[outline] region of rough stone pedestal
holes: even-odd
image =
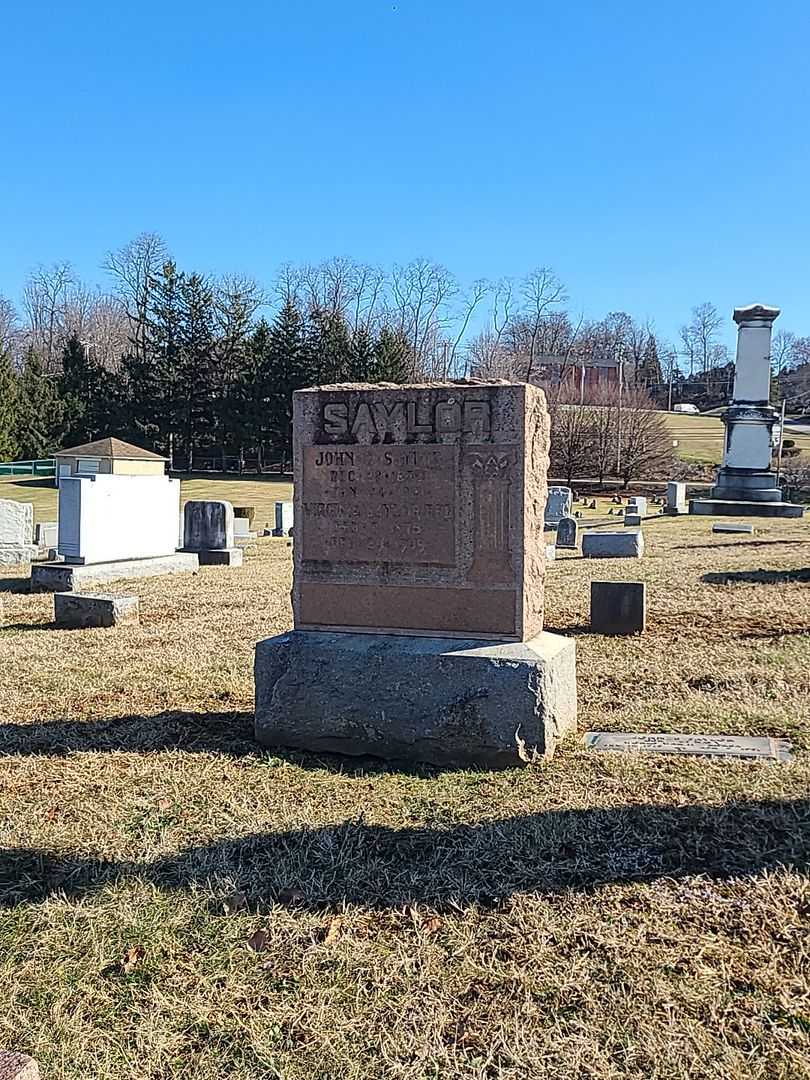
[[[546,632],[524,643],[391,635],[293,631],[258,643],[256,651],[256,738],[265,745],[424,762],[440,765],[500,767],[518,766],[536,755],[551,756],[559,739],[576,728],[575,642]]]

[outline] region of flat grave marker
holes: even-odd
[[[792,761],[792,744],[786,740],[763,737],[688,734],[606,732],[586,732],[585,739],[586,748],[602,751],[617,751],[751,759],[784,762]]]

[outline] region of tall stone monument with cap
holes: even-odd
[[[552,752],[559,737],[576,727],[575,642],[543,631],[544,550],[543,527],[548,459],[549,420],[542,391],[524,383],[444,383],[403,386],[354,384],[298,391],[294,396],[295,531],[293,601],[294,631],[259,643],[255,663],[257,739],[266,744],[450,764],[514,765]]]
[[[803,506],[784,502],[781,488],[777,486],[775,472],[771,469],[773,428],[777,420],[776,410],[770,405],[771,351],[772,324],[781,312],[778,308],[756,304],[734,309],[733,317],[738,326],[738,335],[733,400],[722,418],[726,427],[723,461],[709,499],[690,500],[690,513],[708,515],[744,515],[778,517],[801,517]]]

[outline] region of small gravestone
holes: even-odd
[[[234,517],[234,537],[235,541],[244,541],[255,540],[258,534],[250,529],[250,522],[248,518]]]
[[[576,518],[569,516],[561,518],[557,528],[556,543],[556,547],[561,548],[576,549],[578,545],[578,523]]]
[[[640,527],[642,523],[642,519],[640,515],[635,513],[630,512],[632,508],[628,508],[627,512],[624,516],[624,523],[625,527],[631,526],[636,527]]]
[[[619,751],[755,759],[788,762],[792,759],[792,747],[790,741],[765,737],[687,734],[586,732],[585,748],[603,751]]]
[[[641,515],[646,515],[647,511],[647,498],[640,496],[634,496],[629,499],[628,506],[628,511],[632,511]]]
[[[33,541],[33,504],[0,499],[0,565],[17,565],[32,561],[38,554],[38,547]]]
[[[274,528],[271,535],[278,537],[292,535],[294,518],[293,509],[294,505],[292,501],[277,501],[274,508],[275,512]]]
[[[584,533],[582,541],[582,555],[587,558],[640,558],[644,552],[644,538],[641,529],[618,532],[608,532],[600,530],[595,530]]]
[[[219,565],[238,566],[242,564],[243,551],[235,546],[234,527],[234,510],[229,502],[222,500],[191,500],[186,503],[184,510],[184,551],[198,554],[200,565]]]
[[[553,486],[548,489],[547,501],[544,516],[544,522],[547,527],[556,527],[562,517],[571,515],[572,507],[572,492],[570,488],[565,486]]]
[[[555,544],[547,544],[545,547],[546,561],[549,562],[556,560],[556,551],[557,549]]]
[[[597,503],[596,499],[592,499],[588,507],[592,510],[596,510],[597,508]]]
[[[8,1050],[0,1050],[0,1080],[40,1080],[40,1072],[36,1061],[28,1055]]]
[[[36,524],[34,541],[39,548],[56,548],[58,543],[58,522],[48,522]]]
[[[233,510],[235,518],[246,518],[252,527],[256,512],[255,506],[235,506]]]
[[[644,582],[625,582],[591,581],[590,618],[592,632],[610,635],[643,633],[646,626],[646,586]]]
[[[684,482],[672,481],[667,483],[666,503],[665,512],[670,515],[678,515],[688,513],[688,506],[686,498],[686,485]]]
[[[102,594],[56,593],[54,597],[54,616],[57,626],[70,629],[89,628],[105,628],[139,624],[139,601],[137,596],[118,597]]]
[[[752,524],[742,523],[715,523],[712,527],[712,533],[731,533],[754,534],[754,528]]]

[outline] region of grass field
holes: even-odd
[[[231,500],[235,506],[254,506],[256,510],[255,524],[261,529],[268,523],[274,523],[274,502],[292,499],[292,485],[287,479],[243,479],[236,477],[226,479],[204,476],[181,480],[181,500],[214,498]],[[53,521],[57,519],[58,492],[51,479],[14,478],[0,477],[0,499],[10,499],[33,503],[36,522]]]
[[[792,739],[797,752],[791,765],[594,754],[573,738],[548,765],[495,773],[436,771],[262,750],[251,739],[253,645],[259,639],[290,627],[291,560],[285,541],[260,540],[242,568],[117,584],[109,590],[141,596],[140,628],[59,632],[52,627],[52,598],[28,593],[13,571],[0,572],[5,627],[0,628],[0,1043],[35,1055],[45,1080],[223,1080],[521,1080],[525,1078],[791,1080],[810,1075],[810,660],[808,524],[765,522],[754,537],[712,536],[710,519],[659,519],[646,526],[648,553],[639,563],[583,561],[571,553],[548,566],[547,627],[577,637],[580,729],[766,734]],[[602,638],[587,633],[589,579],[644,578],[649,589],[649,630],[639,639]]]
[[[684,414],[665,413],[666,425],[674,438],[678,440],[677,455],[684,460],[719,464],[722,459],[725,428],[720,417],[692,416]],[[797,447],[806,452],[810,449],[810,436],[793,433],[786,429],[786,438],[793,439]]]

